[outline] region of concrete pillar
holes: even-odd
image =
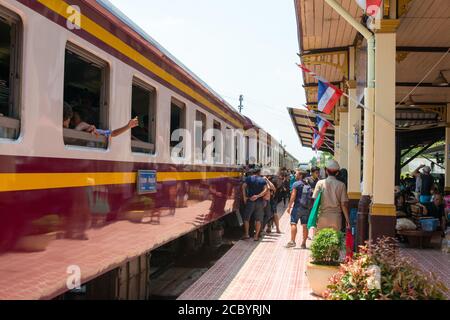
[[[447,107],[446,113],[446,117],[447,121],[446,122],[445,143],[445,195],[450,195],[450,114],[449,107],[450,109],[450,104],[448,104]]]
[[[348,170],[348,154],[349,156],[348,149],[348,112],[347,108],[342,108],[340,112],[340,122],[339,141],[340,167]]]
[[[396,210],[394,199],[395,173],[395,132],[396,76],[396,36],[395,31],[381,29],[375,36],[376,47],[375,58],[375,77],[376,81],[375,92],[374,140],[373,175],[373,198],[370,215],[370,222],[369,231],[370,237],[373,241],[382,236],[395,236]]]
[[[335,160],[339,163],[340,163],[340,140],[339,142],[340,136],[340,125],[336,124],[335,125],[335,130],[334,145],[333,147],[335,152],[334,157]],[[330,142],[325,141],[328,143]]]
[[[355,102],[350,100],[349,102],[348,119],[348,135],[347,139],[348,161],[348,193],[350,202],[354,202],[354,206],[350,205],[350,207],[357,207],[361,196],[361,111]],[[349,96],[355,100],[357,100],[356,81],[349,82]]]

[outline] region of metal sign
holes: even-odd
[[[152,193],[156,193],[157,191],[157,174],[155,170],[139,170],[137,176],[137,191],[139,195],[144,194]]]

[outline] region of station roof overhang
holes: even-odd
[[[293,124],[296,130],[298,136],[301,142],[302,146],[312,148],[312,144],[314,133],[314,129],[318,131],[317,124],[317,118],[316,114],[304,109],[288,108],[289,113]],[[327,132],[325,137],[325,141],[319,151],[324,151],[334,153],[333,149],[334,137],[334,129],[330,128]],[[331,117],[327,117],[323,116],[333,124]]]
[[[389,7],[396,5],[396,16],[399,21],[397,31],[396,84],[396,98],[397,102],[396,119],[397,134],[404,139],[409,135],[417,139],[417,133],[429,130],[443,132],[435,128],[445,128],[447,106],[450,102],[450,53],[443,57],[449,48],[450,40],[450,1],[446,0],[384,0],[384,15],[389,15]],[[301,62],[314,72],[344,90],[350,73],[356,73],[366,66],[360,65],[365,56],[358,57],[358,52],[364,53],[364,40],[354,29],[323,0],[295,0],[295,5]],[[309,75],[302,72],[307,107],[314,110],[317,103],[317,81]],[[355,0],[338,0],[346,11],[359,21],[365,22],[364,13]],[[356,51],[356,67],[349,64],[349,47],[363,48]],[[310,147],[311,138],[299,133],[299,137],[303,146]],[[436,79],[448,80],[438,86]],[[339,112],[332,117],[338,121]],[[297,133],[298,123],[293,120]]]

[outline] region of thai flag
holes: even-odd
[[[317,114],[316,119],[317,125],[319,134],[321,135],[325,135],[326,132],[329,126],[330,128],[331,124],[331,123],[325,119],[318,115]]]
[[[367,15],[373,17],[377,16],[378,13],[380,9],[382,2],[382,0],[356,0],[359,6],[364,10]]]
[[[318,83],[318,110],[326,114],[330,114],[338,101],[343,94],[341,90],[337,88],[333,85],[319,80]]]
[[[325,138],[324,135],[322,135],[315,131],[313,137],[312,144],[312,148],[316,150],[319,150],[322,146],[324,142]]]

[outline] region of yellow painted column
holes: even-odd
[[[370,227],[369,231],[371,240],[383,236],[395,236],[396,209],[394,199],[395,175],[395,119],[396,89],[396,34],[392,27],[393,22],[388,20],[382,23],[382,27],[375,35],[376,50],[375,55],[375,80],[376,78],[375,90],[374,142],[373,175],[373,197],[370,220]]]
[[[445,143],[445,195],[450,195],[450,112],[449,110],[450,106],[450,102],[448,105],[447,103],[446,118],[446,122]]]
[[[340,161],[339,161],[341,168],[344,168],[348,170],[348,109],[346,108],[340,108],[340,120],[339,124],[340,128],[339,135],[339,149]]]

